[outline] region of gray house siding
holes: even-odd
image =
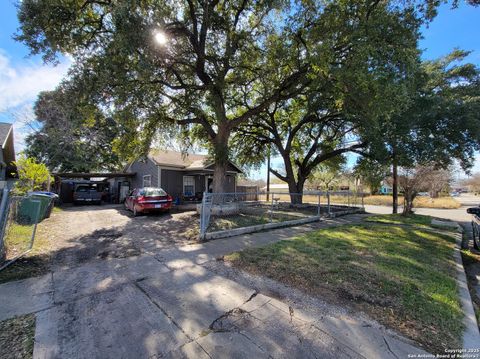
[[[183,178],[183,171],[179,171],[166,169],[161,169],[161,186],[166,192],[175,197],[177,197],[182,194]],[[158,168],[157,171],[158,173]]]
[[[3,149],[1,149],[1,143],[0,146],[0,180],[3,181],[6,179],[6,166],[9,164],[4,163],[4,158]]]
[[[190,176],[194,177],[195,185],[195,194],[204,192],[207,190],[206,185],[206,178],[208,177],[213,178],[213,171],[209,170],[193,170],[189,171],[172,169],[159,166],[153,161],[150,159],[143,161],[136,161],[132,163],[128,169],[129,172],[135,172],[136,176],[131,179],[131,189],[143,187],[143,176],[147,175],[151,175],[151,186],[155,187],[159,186],[175,198],[183,196],[183,190],[184,176]],[[236,175],[232,173],[227,174],[226,189],[227,192],[231,193],[235,192],[236,186]],[[231,165],[228,170],[233,171],[236,169]],[[161,181],[159,181],[159,168],[161,175]]]
[[[152,160],[148,159],[145,161],[137,161],[133,162],[129,169],[130,172],[136,172],[136,176],[132,180],[132,188],[138,188],[143,187],[143,175],[151,175],[151,186],[158,186],[158,171],[157,166]]]
[[[196,175],[195,178],[195,191],[196,193],[201,192],[202,194],[205,190],[205,176],[203,175]]]

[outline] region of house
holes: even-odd
[[[285,193],[289,193],[289,188],[287,183],[271,183],[269,187],[270,192],[276,192]],[[261,191],[266,192],[267,190],[267,186],[265,186],[261,188]]]
[[[10,183],[12,183],[16,175],[16,169],[13,163],[16,160],[15,155],[14,144],[13,125],[9,123],[0,123],[0,142],[1,146],[0,155],[0,188],[4,188],[7,184],[10,188]]]
[[[128,165],[124,172],[136,174],[130,180],[130,188],[151,187],[160,187],[175,198],[183,200],[200,200],[204,191],[211,191],[213,179],[214,165],[206,155],[192,154],[184,154],[180,152],[165,150],[152,150],[146,158],[134,161]],[[243,172],[234,164],[230,162],[227,170],[226,183],[227,185],[226,192],[231,193],[236,192],[237,175]]]
[[[382,181],[382,183],[379,192],[380,194],[385,195],[392,194],[393,192],[393,188],[386,182],[388,181]]]

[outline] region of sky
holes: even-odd
[[[34,118],[33,111],[33,104],[39,92],[54,89],[65,75],[71,63],[68,58],[62,58],[58,65],[44,64],[40,56],[29,56],[29,51],[26,46],[13,40],[12,36],[16,32],[19,25],[16,14],[15,0],[0,0],[0,122],[14,123],[15,145],[17,153],[24,148],[24,138],[32,130],[28,123]],[[455,48],[473,51],[466,60],[480,66],[480,7],[475,8],[462,3],[458,9],[451,10],[449,5],[443,5],[440,9],[439,14],[430,25],[422,30],[423,38],[420,43],[424,59],[435,59],[448,53]],[[265,167],[250,175],[256,178],[265,178],[267,172]],[[480,172],[480,153],[477,158],[473,172]],[[273,159],[272,167],[281,167],[281,159]],[[349,165],[355,163],[355,156],[350,156]]]

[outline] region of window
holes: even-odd
[[[147,196],[147,197],[160,196],[167,196],[167,194],[163,189],[157,188],[146,188],[148,189],[144,189],[140,190],[140,195]]]
[[[151,175],[144,175],[143,178],[143,187],[151,187]]]
[[[195,181],[193,176],[184,176],[183,179],[183,192],[185,196],[194,196],[195,194]]]

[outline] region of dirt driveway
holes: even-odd
[[[49,249],[54,267],[68,267],[96,259],[123,258],[148,253],[153,254],[159,250],[167,249],[176,246],[195,242],[198,231],[198,218],[194,212],[154,214],[134,217],[120,205],[105,205],[103,206],[83,206],[67,207],[63,211],[55,213],[49,220],[44,222],[44,229],[48,231],[50,247]]]
[[[338,307],[305,295],[274,281],[241,273],[217,260],[226,254],[253,246],[261,246],[317,229],[363,221],[362,215],[331,219],[306,225],[193,244],[186,230],[196,224],[195,214],[189,213],[133,218],[118,206],[102,207],[73,207],[52,216],[45,224],[55,228],[52,239],[56,246],[52,271],[40,277],[0,284],[0,321],[34,313],[35,323],[33,358],[244,358],[395,358],[406,357],[408,353],[427,354],[404,339],[386,332],[383,327],[365,318],[356,316]]]

